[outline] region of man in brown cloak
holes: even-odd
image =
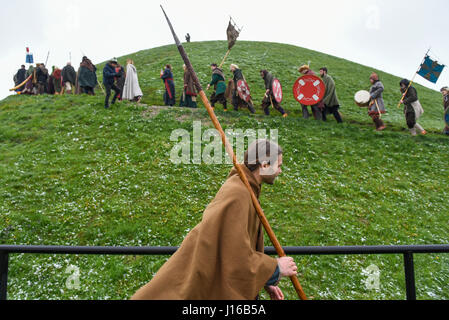
[[[263,227],[258,217],[249,192],[234,168],[215,198],[205,211],[202,222],[189,233],[178,250],[159,271],[153,279],[133,296],[131,300],[256,300],[263,286],[273,300],[283,300],[284,296],[277,285],[281,278],[295,276],[298,268],[291,257],[277,259],[264,255]],[[245,163],[243,169],[254,192],[259,198],[262,183],[272,184],[280,173],[283,159],[281,148],[271,141],[259,140],[251,144],[245,155]]]

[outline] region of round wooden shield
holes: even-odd
[[[281,103],[283,99],[283,91],[282,86],[279,80],[278,79],[274,79],[272,86],[272,91],[276,101],[279,103]]]
[[[251,96],[250,89],[247,83],[243,80],[239,80],[237,83],[237,91],[240,98],[244,101],[248,103],[251,99]]]
[[[296,100],[303,105],[309,106],[318,104],[324,97],[325,93],[326,87],[323,81],[319,77],[312,75],[305,75],[305,76],[298,78],[293,87],[293,93]]]

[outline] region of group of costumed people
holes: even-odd
[[[51,74],[44,64],[31,65],[27,71],[23,64],[14,77],[16,87],[15,91],[19,94],[37,95],[44,94],[52,94],[56,95],[65,94],[82,94],[95,95],[95,88],[99,83],[97,77],[97,68],[88,57],[83,57],[77,72],[70,62],[62,69],[53,66]],[[113,99],[113,104],[117,100],[127,100],[140,102],[143,94],[138,81],[137,70],[132,59],[128,59],[126,71],[118,62],[115,58],[107,63],[103,71],[103,83],[105,86],[105,94],[107,98],[105,103],[105,107],[109,107],[109,99],[112,89],[116,94]]]
[[[16,92],[20,94],[82,94],[94,95],[98,82],[96,73],[97,69],[88,57],[83,58],[77,73],[69,62],[62,70],[54,66],[51,73],[47,70],[44,64],[31,65],[27,71],[24,64],[14,77],[14,81],[17,87]],[[111,91],[116,91],[111,103],[113,104],[118,100],[140,101],[143,95],[138,79],[136,68],[132,60],[127,60],[126,71],[115,59],[111,59],[106,65],[103,71],[103,83],[105,87],[105,108],[109,108]],[[238,92],[238,83],[241,79],[246,82],[243,72],[236,64],[231,64],[230,69],[232,77],[227,84],[224,71],[215,64],[211,64],[212,76],[211,82],[207,85],[207,90],[213,87],[213,92],[210,98],[213,109],[217,103],[223,105],[224,111],[228,111],[228,102],[231,102],[235,111],[245,107],[253,115],[256,111],[251,96],[248,101],[242,99]],[[302,104],[302,114],[305,119],[310,118],[311,113],[316,120],[327,121],[327,115],[333,115],[338,123],[343,123],[335,82],[329,74],[327,68],[323,67],[318,71],[326,88],[324,98],[318,103],[309,107]],[[426,135],[426,130],[417,122],[425,112],[418,98],[417,91],[406,78],[400,82],[400,89],[403,95],[404,114],[407,126],[414,137],[419,134]],[[378,75],[374,72],[369,79],[371,83],[368,114],[372,119],[377,131],[382,131],[387,127],[382,118],[387,112],[383,96],[385,88]],[[262,101],[262,107],[266,115],[270,115],[271,106],[285,117],[289,115],[275,98],[273,88],[274,75],[266,70],[261,70],[260,75],[264,82],[266,91]],[[179,107],[197,108],[197,98],[198,94],[192,76],[184,64],[184,84]],[[172,66],[168,64],[161,72],[160,76],[164,84],[165,90],[163,98],[166,106],[176,106],[176,91]],[[447,117],[449,117],[448,87],[443,87],[441,91],[444,101],[444,109]],[[301,75],[317,75],[308,65],[303,65],[298,70]],[[449,126],[445,125],[444,134],[449,135]]]

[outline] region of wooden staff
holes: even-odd
[[[103,88],[103,87],[98,79],[97,78],[97,83],[101,89],[104,95],[106,96],[106,94]]]
[[[377,108],[379,115],[379,119],[382,119],[382,114],[379,107],[377,99],[375,99],[376,108]]]
[[[235,153],[227,138],[225,133],[222,128],[220,123],[215,114],[195,72],[186,52],[178,38],[170,21],[162,6],[161,7],[174,38],[175,42],[188,70],[189,70],[192,75],[195,85],[211,119],[215,127],[220,134],[225,148],[233,163],[242,181],[250,193],[254,205],[257,213],[265,229],[279,256],[280,257],[287,257],[280,243],[276,237],[260,205],[259,201],[251,187],[247,178],[242,168],[242,165],[238,163]],[[291,279],[297,293],[301,300],[307,300],[307,296],[305,294],[297,277],[292,275]]]
[[[223,66],[231,51],[231,49],[229,49],[226,54],[221,63],[219,67],[219,69],[222,69]]]

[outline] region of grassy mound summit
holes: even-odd
[[[373,69],[323,54],[288,45],[240,41],[232,52],[225,69],[229,78],[228,64],[235,63],[241,67],[251,87],[258,114],[251,117],[247,111],[223,113],[218,106],[217,114],[225,129],[278,129],[280,143],[285,150],[283,172],[275,186],[264,186],[260,202],[283,246],[449,244],[448,166],[449,140],[440,133],[443,126],[440,93],[418,86],[417,90],[426,113],[420,123],[430,132],[429,136],[412,138],[406,129],[404,115],[396,107],[399,97],[399,78],[379,71],[386,88],[385,98],[389,113],[384,117],[389,129],[376,134],[365,109],[358,108],[353,101],[354,92],[369,87],[368,79]],[[103,108],[103,95],[94,96],[12,96],[0,102],[0,244],[94,246],[178,246],[190,230],[201,221],[203,211],[222,185],[231,169],[230,165],[174,165],[169,158],[175,143],[169,138],[175,129],[184,129],[192,133],[194,122],[201,121],[203,131],[213,127],[204,108],[196,110],[153,107],[162,104],[163,83],[159,78],[160,67],[168,63],[173,64],[178,98],[182,88],[182,62],[175,46],[166,46],[136,53],[119,59],[124,64],[127,57],[134,59],[145,96],[142,105],[120,103],[107,110]],[[14,255],[10,258],[9,299],[127,299],[153,276],[169,257],[53,256]],[[300,281],[307,295],[316,299],[404,299],[405,293],[402,256],[307,256],[296,258],[300,271]],[[336,82],[345,122],[338,126],[332,118],[325,123],[301,119],[299,105],[293,98],[291,87],[298,76],[297,67],[311,60],[313,70],[326,65]],[[418,297],[422,299],[449,299],[449,257],[442,255],[415,256]],[[283,105],[291,116],[285,120],[276,113],[266,118],[260,108],[264,87],[258,71],[263,68],[272,71],[282,82],[286,96]],[[190,43],[185,47],[204,86],[210,81],[210,62],[220,62],[226,50],[225,42]],[[380,290],[366,288],[367,270],[372,264],[380,269]],[[66,281],[71,275],[70,266],[79,268],[80,288],[66,287]],[[289,299],[296,299],[296,294],[286,279],[281,285]]]

